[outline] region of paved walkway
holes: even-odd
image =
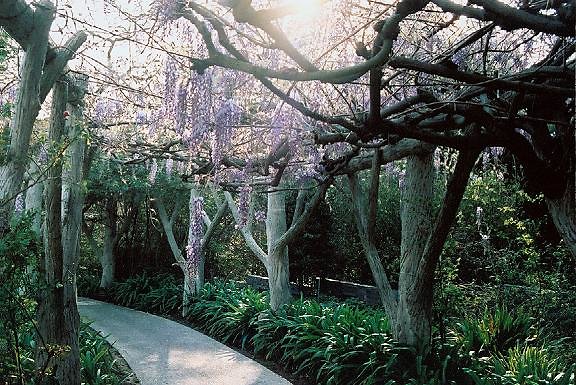
[[[86,298],[79,298],[79,313],[93,322],[91,326],[105,335],[109,335],[108,339],[123,356],[143,385],[292,385],[288,381],[254,361],[218,342],[192,329],[178,323],[150,314]]]

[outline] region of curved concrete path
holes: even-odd
[[[114,346],[121,353],[143,385],[292,385],[288,381],[256,362],[199,332],[178,323],[150,314],[86,298],[79,298],[78,305],[80,314],[94,322],[90,325],[95,329],[101,331]]]

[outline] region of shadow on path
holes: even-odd
[[[254,361],[218,342],[209,337],[179,323],[146,313],[86,298],[78,298],[79,314],[94,322],[90,325],[95,329],[101,331],[126,360],[143,385],[291,385],[288,381]]]

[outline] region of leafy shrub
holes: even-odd
[[[389,333],[389,324],[381,311],[344,304],[333,306],[325,306],[313,300],[301,300],[283,308],[278,313],[266,312],[257,319],[258,331],[254,338],[254,345],[256,353],[265,353],[266,359],[275,359],[292,368],[298,373],[315,377],[319,383],[336,384],[344,383],[351,384],[366,384],[375,383],[384,378],[393,377],[399,366],[398,358],[403,349],[394,344]]]
[[[104,336],[89,327],[89,324],[82,322],[80,326],[80,332],[79,336],[80,346],[80,353],[81,375],[83,383],[90,385],[114,385],[122,383],[122,373],[120,373],[116,365],[116,361],[110,351],[109,345]]]
[[[32,219],[30,215],[17,216],[11,221],[9,230],[0,235],[0,306],[2,310],[0,314],[0,378],[8,378],[18,382],[17,378],[31,379],[34,375],[34,364],[32,351],[34,345],[32,320],[35,312],[35,297],[38,289],[38,285],[33,272],[40,252],[37,237],[31,228]]]
[[[101,333],[91,328],[90,324],[82,321],[80,325],[79,341],[80,343],[80,357],[82,384],[91,385],[118,385],[133,382],[134,374],[125,366],[121,366],[113,353],[112,346]]]
[[[111,290],[112,301],[123,306],[164,314],[174,314],[180,309],[182,298],[182,287],[171,274],[161,274],[154,276],[149,276],[145,273],[114,284]]]
[[[493,313],[486,310],[479,320],[471,319],[467,319],[456,324],[456,329],[453,334],[454,342],[463,352],[470,354],[475,354],[481,357],[491,354],[500,354],[515,346],[519,343],[523,343],[534,336],[535,331],[532,325],[533,321],[530,317],[523,313],[518,311],[513,314],[508,312],[506,308],[497,308]]]
[[[268,308],[268,301],[265,294],[248,287],[240,288],[233,283],[226,283],[217,281],[213,283],[207,283],[197,298],[193,300],[186,316],[189,320],[199,326],[208,334],[226,343],[239,343],[244,349],[250,342],[256,332],[253,322],[257,318],[259,313]]]
[[[485,370],[480,371],[468,370],[468,373],[476,385],[545,385],[549,384],[560,385],[567,385],[574,384],[576,372],[576,363],[569,366],[560,361],[558,358],[551,354],[548,348],[544,347],[534,347],[523,345],[519,345],[510,349],[506,355],[502,355],[494,356],[489,362]]]
[[[181,308],[183,295],[182,292],[182,286],[177,284],[172,276],[169,276],[160,287],[151,290],[140,298],[138,305],[140,309],[159,314],[177,314]]]
[[[80,267],[80,271],[77,277],[77,290],[79,296],[90,297],[94,297],[98,294],[99,288],[100,280],[97,274],[92,271],[89,271]]]

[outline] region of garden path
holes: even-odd
[[[78,305],[80,314],[94,322],[90,325],[95,329],[101,331],[122,355],[140,380],[142,385],[291,385],[288,381],[256,362],[199,332],[173,321],[146,313],[86,298],[79,298]]]

